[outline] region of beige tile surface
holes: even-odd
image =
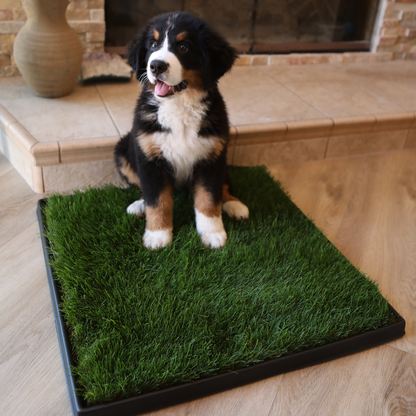
[[[16,144],[15,142],[10,139],[3,129],[0,129],[0,151],[8,160],[17,171],[23,178],[31,188],[33,184],[32,171],[32,159],[25,154]]]
[[[65,164],[68,163],[77,163],[101,160],[108,160],[113,158],[114,148],[119,140],[118,136],[115,137],[92,139],[65,141],[59,143],[60,157],[60,162]]]
[[[13,123],[17,121],[4,107],[0,105],[0,126],[4,127],[2,128],[7,128],[9,124]]]
[[[333,119],[334,125],[331,131],[331,135],[343,135],[351,133],[357,133],[370,132],[373,128],[376,122],[376,117],[372,115],[368,115],[366,116],[342,117],[334,117]]]
[[[94,85],[86,86],[77,85],[75,91],[68,96],[54,99],[43,98],[32,95],[28,97],[9,98],[5,99],[1,95],[0,104],[30,132],[37,141],[44,142],[70,140],[87,138],[117,136],[118,132],[97,90]]]
[[[30,156],[30,150],[33,146],[37,144],[37,140],[17,121],[9,124],[4,130],[8,137],[15,145],[19,147],[22,152]]]
[[[382,79],[375,77],[371,75],[351,75],[351,79],[362,84],[395,103],[399,105],[403,108],[410,111],[416,111],[416,78],[408,78],[399,76],[394,79]],[[416,73],[416,66],[415,71]]]
[[[265,77],[261,70],[256,67],[235,67],[231,72],[223,77],[220,82],[220,89],[226,102],[232,124],[237,125],[257,124],[301,120],[318,119],[326,118],[325,115],[270,77]]]
[[[121,184],[121,180],[116,170],[113,160],[105,160],[103,161],[98,161],[83,163],[62,164],[53,166],[47,166],[43,168],[45,188],[45,192],[69,192],[89,185],[93,186],[106,183]]]
[[[287,131],[288,127],[286,123],[263,123],[265,124],[246,125],[242,125],[237,127],[238,136],[237,137],[236,145],[240,146],[244,145],[257,144],[274,143],[272,142],[284,141]]]
[[[31,98],[36,97],[34,93],[30,89],[21,76],[17,76],[11,77],[0,78],[0,104],[5,100],[13,99],[26,98]]]
[[[0,154],[0,176],[10,171],[13,171],[13,167],[3,154]],[[0,136],[1,134],[1,129],[0,131]]]
[[[357,75],[366,76],[373,78],[396,79],[399,77],[407,77],[416,78],[416,61],[402,61],[398,60],[396,61],[378,63],[359,63],[349,64],[345,66],[345,71],[349,76],[353,76]]]
[[[412,129],[413,130],[409,130],[409,133],[406,141],[405,148],[416,148],[416,130]]]
[[[123,135],[127,133],[131,130],[135,105],[140,91],[140,87],[136,79],[134,77],[129,83],[108,83],[96,84],[96,88],[116,126],[119,134]]]
[[[289,163],[323,158],[327,149],[327,157],[335,157],[416,147],[416,118],[416,62],[388,62],[378,63],[325,64],[294,66],[283,65],[267,66],[238,66],[221,80],[220,87],[226,102],[232,125],[228,162],[238,164]],[[38,190],[42,188],[44,174],[47,190],[61,189],[60,182],[65,183],[66,190],[89,184],[97,184],[103,181],[117,181],[112,164],[112,148],[119,135],[127,133],[131,128],[134,109],[140,87],[135,79],[128,83],[110,83],[84,86],[79,84],[74,93],[59,99],[46,99],[35,96],[20,77],[0,79],[0,100],[1,120],[4,125],[0,150],[5,153],[25,179],[32,187],[35,182]],[[42,166],[63,163],[75,166],[51,166],[33,171],[33,152]],[[413,129],[405,140],[408,128]]]
[[[41,167],[36,166],[32,166],[32,179],[33,189],[35,193],[39,193],[41,194],[45,192],[44,185],[43,168]]]
[[[306,120],[294,122],[287,122],[288,130],[286,136],[286,140],[297,140],[305,138],[305,139],[323,137],[328,137],[333,127],[333,120],[329,119],[324,119],[322,120]]]
[[[412,111],[416,111],[416,61],[393,61],[380,64],[364,64],[350,65],[346,68],[346,72],[351,80],[358,82],[370,89],[387,98],[406,109]]]
[[[347,81],[327,81],[305,82],[289,82],[285,85],[295,93],[328,116],[333,118],[392,113],[406,112],[403,108],[392,102],[388,99],[356,82],[345,80]]]
[[[415,120],[415,113],[406,112],[408,113],[384,114],[378,114],[374,117],[376,117],[376,122],[372,130],[373,131],[398,130],[401,129],[409,129],[412,125]]]
[[[301,162],[315,160],[324,159],[328,138],[325,137],[312,139],[291,141],[280,142],[269,144],[242,146],[236,147],[234,153],[234,165],[245,166],[249,166],[261,164],[286,164],[293,163],[297,161]]]
[[[326,158],[351,156],[356,155],[391,151],[403,149],[405,144],[408,133],[408,130],[396,130],[398,131],[375,132],[330,137]]]
[[[316,65],[273,65],[260,68],[263,73],[271,77],[281,83],[292,82],[321,81],[338,81],[349,80],[348,76],[345,71],[347,67],[343,64],[320,64]]]
[[[55,165],[60,163],[59,146],[58,142],[41,142],[43,143],[38,143],[34,145],[31,149],[31,153],[34,158],[34,165],[39,166]]]

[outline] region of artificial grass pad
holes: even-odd
[[[91,404],[111,401],[195,380],[207,376],[235,370],[284,355],[312,348],[391,324],[395,319],[376,284],[352,266],[321,232],[294,204],[263,167],[230,169],[234,195],[241,199],[250,209],[250,219],[241,223],[223,216],[228,241],[223,249],[215,250],[204,247],[195,229],[193,201],[189,193],[176,193],[175,198],[173,243],[168,247],[154,251],[146,250],[141,243],[146,220],[126,214],[126,207],[141,195],[135,188],[121,189],[111,186],[92,188],[68,196],[54,195],[48,198],[43,210],[46,234],[50,244],[53,272],[60,285],[62,296],[61,307],[69,330],[75,363],[73,373],[77,378],[79,394]]]

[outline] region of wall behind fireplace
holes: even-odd
[[[379,16],[375,24],[372,40],[372,53],[383,52],[391,54],[392,59],[416,59],[416,0],[399,0],[393,1],[381,0],[379,7]],[[71,0],[67,12],[67,18],[71,26],[77,31],[86,52],[104,50],[104,44],[106,32],[106,26],[104,12],[104,0]],[[0,77],[19,75],[13,56],[13,44],[18,32],[25,23],[26,16],[20,0],[0,0]],[[230,36],[243,37],[244,33],[238,31],[230,24]],[[152,16],[152,4],[158,3],[153,0],[140,0],[141,3],[149,4],[149,16]],[[237,7],[238,0],[229,0],[236,4],[236,13],[245,14],[247,10]],[[201,0],[191,0],[198,4],[209,4]],[[171,0],[173,5],[179,0]],[[230,20],[230,16],[221,17]],[[124,18],[129,19],[128,14]],[[182,0],[178,1],[182,4]]]

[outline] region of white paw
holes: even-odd
[[[140,217],[144,217],[145,215],[145,204],[144,199],[140,199],[132,203],[132,204],[127,207],[127,213],[136,215]]]
[[[198,233],[201,235],[202,242],[206,245],[212,248],[220,248],[224,246],[227,239],[227,235],[224,229],[223,223],[221,217],[208,217],[201,213],[195,208],[196,218],[196,225]]]
[[[247,207],[242,202],[238,201],[228,201],[223,204],[222,208],[229,216],[237,219],[238,220],[248,219],[249,217],[249,211]]]
[[[145,247],[153,250],[159,248],[167,246],[172,240],[172,230],[168,229],[164,230],[151,231],[146,229],[143,238],[143,243]]]
[[[212,248],[220,248],[224,246],[227,240],[227,235],[225,231],[220,232],[206,233],[201,234],[201,238],[203,243],[208,246]]]

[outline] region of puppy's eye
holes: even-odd
[[[157,46],[157,42],[152,42],[151,46],[149,46],[153,49],[155,49]]]
[[[189,48],[186,44],[182,43],[178,45],[178,47],[181,52],[185,52],[189,50]]]

